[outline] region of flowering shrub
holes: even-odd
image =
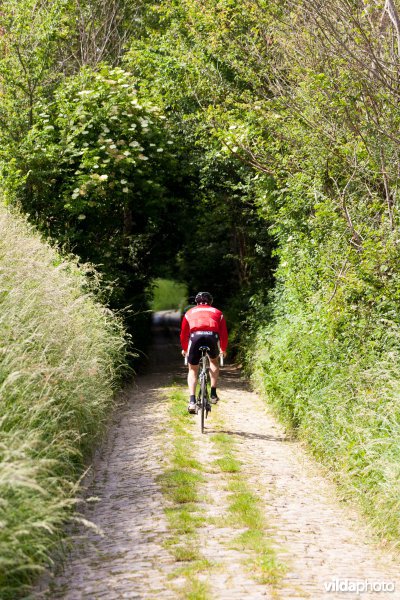
[[[161,252],[162,232],[170,211],[164,173],[174,169],[172,152],[173,142],[165,124],[166,120],[158,108],[139,98],[131,74],[119,68],[104,67],[98,71],[84,69],[77,75],[66,80],[56,93],[54,101],[43,107],[39,120],[19,147],[16,158],[7,167],[8,182],[16,182],[16,193],[24,211],[32,215],[43,231],[84,259],[98,265],[108,281],[113,282],[113,305],[122,306],[130,303],[137,307],[143,303],[143,292],[152,273],[152,265],[157,264],[157,249]]]

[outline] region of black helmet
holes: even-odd
[[[213,301],[213,298],[211,294],[207,292],[200,292],[196,294],[195,300],[196,304],[207,304],[211,305]]]

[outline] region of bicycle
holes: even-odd
[[[200,420],[201,432],[204,433],[204,423],[211,409],[208,387],[209,379],[209,358],[208,353],[211,349],[205,345],[199,348],[201,353],[199,373],[198,377],[200,386],[199,392],[197,398],[197,412],[200,412]]]
[[[200,388],[196,400],[196,414],[200,414],[200,422],[201,432],[204,433],[204,424],[209,412],[211,412],[211,407],[209,391],[208,389],[210,381],[209,372],[210,365],[208,352],[210,352],[210,348],[207,346],[201,346],[199,349],[201,353],[201,359],[200,357],[198,379]],[[220,357],[220,365],[223,366],[223,355],[221,352]],[[185,357],[185,364],[187,364],[187,357]]]

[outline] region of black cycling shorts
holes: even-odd
[[[190,334],[190,337],[188,349],[188,363],[192,365],[198,365],[201,357],[200,347],[205,346],[209,348],[208,355],[213,359],[217,358],[219,354],[219,336],[217,333],[209,331],[197,331]]]

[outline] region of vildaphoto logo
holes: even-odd
[[[344,592],[342,593],[350,592],[360,594],[368,592],[381,593],[392,593],[395,591],[396,585],[394,581],[382,580],[375,580],[365,579],[361,580],[333,578],[332,580],[324,582],[325,592]]]

